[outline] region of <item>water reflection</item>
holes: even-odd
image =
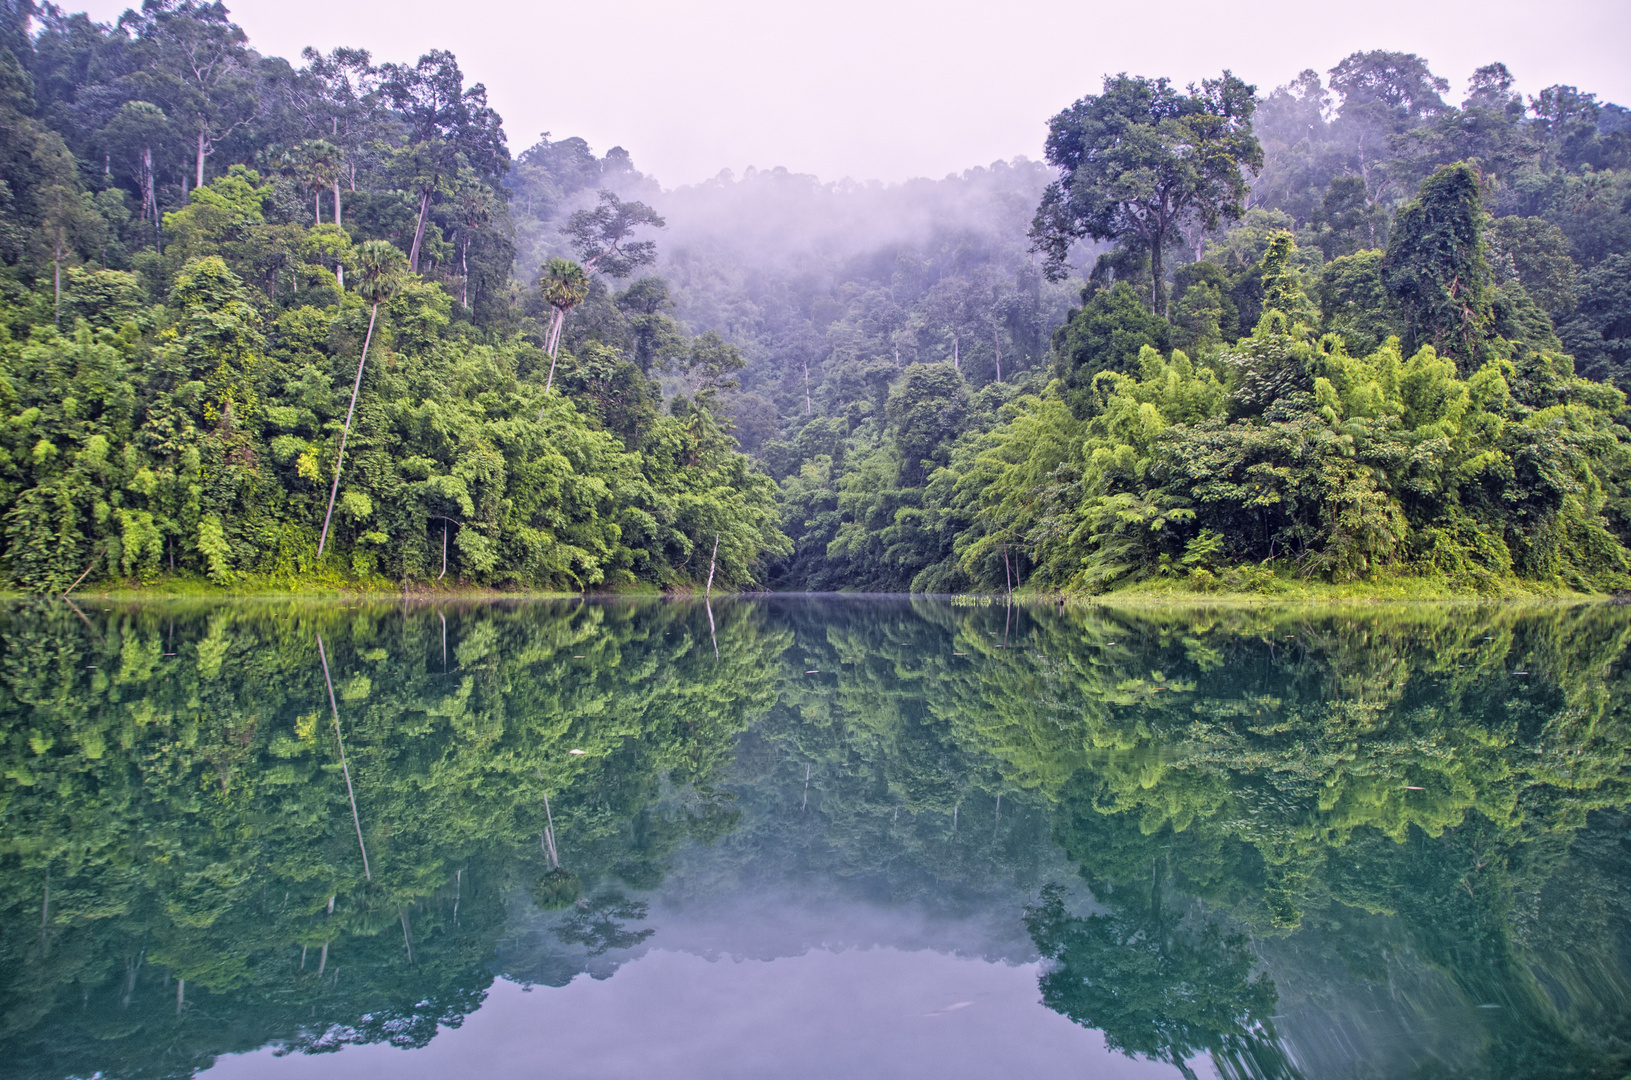
[[[1625,844],[1630,734],[1622,690],[1631,619],[1613,606],[1062,612],[924,601],[769,599],[758,601],[435,606],[18,604],[0,612],[5,647],[0,898],[0,1069],[15,1076],[191,1075],[225,1054],[272,1044],[298,1056],[358,1043],[419,1047],[480,1008],[494,981],[562,987],[582,973],[608,979],[652,950],[771,959],[848,945],[927,950],[1037,968],[1041,1002],[1119,1050],[1181,1071],[1268,1077],[1623,1075],[1631,1059],[1631,866]]]

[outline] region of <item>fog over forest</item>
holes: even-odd
[[[629,151],[559,134],[514,147],[478,79],[446,51],[395,63],[356,47],[286,59],[261,55],[220,4],[153,0],[110,25],[24,0],[4,0],[0,319],[6,373],[1,560],[14,588],[176,579],[225,588],[310,582],[583,590],[720,588],[1088,592],[1126,587],[1274,593],[1324,583],[1445,591],[1606,591],[1631,586],[1631,413],[1631,111],[1567,84],[1523,96],[1503,63],[1448,75],[1417,54],[1360,48],[1328,71],[1289,71],[1283,86],[1249,86],[1228,73],[1183,87],[1150,72],[1107,75],[1058,105],[1039,155],[899,184],[833,181],[767,168],[666,189]]]
[[[1389,46],[1389,20],[1356,21],[1344,59],[1253,86],[1224,55],[1194,84],[1156,70],[1096,71],[1034,118],[1035,154],[894,184],[756,168],[683,185],[652,170],[635,141],[595,146],[566,127],[522,142],[454,52],[261,51],[222,2],[150,0],[108,22],[36,0],[0,0],[0,704],[0,1075],[189,1078],[213,1066],[367,1073],[370,1046],[388,1066],[470,1073],[473,1041],[506,1062],[651,1061],[679,1076],[678,1032],[710,1076],[791,1061],[806,1076],[914,1072],[978,1044],[963,1073],[1049,1073],[1011,1054],[1050,1024],[1071,1062],[1233,1077],[1626,1077],[1631,1055],[1631,730],[1627,716],[1631,535],[1631,111],[1584,84],[1522,85],[1497,54],[1471,72]],[[829,958],[871,966],[852,982],[801,975]],[[1001,992],[951,987],[950,966],[1001,976]],[[539,99],[563,78],[539,59]]]

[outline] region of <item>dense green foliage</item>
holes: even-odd
[[[308,54],[303,69],[254,53],[218,3],[150,2],[112,27],[42,8],[36,35],[25,32],[32,4],[7,4],[0,59],[4,242],[0,249],[0,501],[5,507],[0,553],[13,586],[57,593],[79,578],[149,583],[171,573],[212,581],[453,583],[568,590],[704,582],[739,588],[758,579],[762,557],[782,551],[773,486],[734,448],[713,397],[740,360],[722,341],[673,333],[692,392],[666,403],[637,350],[590,344],[559,351],[548,313],[571,308],[547,288],[514,283],[505,134],[480,85],[467,87],[452,55],[432,52],[415,65],[373,64],[366,53]],[[574,235],[579,255],[596,275],[626,276],[651,257],[651,241],[624,235],[660,221],[636,205],[584,223]],[[215,75],[194,71],[196,56],[211,56]]]
[[[1043,192],[1029,236],[1054,271],[1091,267],[1045,358],[1012,367],[1005,382],[943,345],[937,354],[892,352],[887,338],[853,361],[854,337],[834,326],[808,416],[801,396],[781,399],[781,430],[757,452],[783,489],[783,527],[796,545],[772,579],[794,588],[952,591],[1017,587],[1095,591],[1155,578],[1176,588],[1266,590],[1287,582],[1423,577],[1435,588],[1625,588],[1630,527],[1623,510],[1626,431],[1623,364],[1631,134],[1624,109],[1558,86],[1523,104],[1502,65],[1481,69],[1460,109],[1439,97],[1447,85],[1413,55],[1356,53],[1332,71],[1329,90],[1315,72],[1260,98],[1228,76],[1181,92],[1162,81],[1118,76],[1053,119],[1048,152],[1059,178]],[[901,424],[917,408],[948,417],[933,446]],[[830,295],[840,306],[866,294],[835,266]],[[945,364],[934,381],[911,364]],[[1113,241],[1111,250],[1083,248],[1081,238]]]
[[[667,192],[621,149],[545,137],[512,159],[500,118],[445,51],[393,64],[347,48],[290,62],[257,54],[219,4],[152,0],[111,27],[26,2],[7,4],[0,50],[0,410],[0,563],[14,588],[55,593],[76,581],[153,583],[171,574],[224,586],[434,582],[565,590],[767,585],[800,590],[934,591],[1279,588],[1295,582],[1422,581],[1424,589],[1605,591],[1631,585],[1624,397],[1631,384],[1631,122],[1625,109],[1561,84],[1524,101],[1503,64],[1478,69],[1459,108],[1422,57],[1373,50],[1264,94],[1227,72],[1188,87],[1121,73],[1052,118],[1043,162],[1020,160],[890,187],[754,170]],[[207,79],[185,57],[213,57]]]
[[[1403,608],[1362,616],[1317,609],[1061,613],[986,605],[773,601],[435,608],[175,605],[77,612],[60,602],[7,610],[0,801],[0,1043],[22,1075],[189,1075],[217,1055],[271,1042],[301,1054],[379,1040],[415,1047],[477,1007],[494,974],[560,985],[586,969],[603,978],[640,953],[656,898],[714,904],[786,890],[991,920],[1015,931],[992,945],[1010,959],[1047,955],[1042,1000],[1128,1052],[1176,1063],[1208,1054],[1233,1076],[1324,1074],[1367,1061],[1400,1075],[1436,1058],[1468,1077],[1622,1076],[1627,1059],[1631,872],[1623,833],[1629,786],[1624,674],[1631,633],[1619,608]],[[1358,1043],[1318,1068],[1333,1021]],[[339,716],[328,710],[326,656]]]

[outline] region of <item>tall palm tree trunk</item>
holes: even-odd
[[[372,306],[369,325],[359,363],[346,419],[342,431],[331,490],[321,534],[317,557],[321,560],[326,544],[326,540],[341,474],[344,450],[353,416],[372,334],[377,316],[378,302]]]
[[[561,329],[565,316],[565,311],[556,307],[548,341],[548,350],[551,360],[550,370],[546,383],[546,395],[550,392],[556,367],[556,357]]]

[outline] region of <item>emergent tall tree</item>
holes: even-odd
[[[1106,77],[1102,94],[1085,96],[1051,120],[1045,158],[1062,172],[1046,190],[1030,231],[1033,248],[1043,253],[1050,281],[1066,277],[1069,248],[1078,239],[1108,240],[1149,251],[1153,276],[1152,307],[1164,317],[1167,303],[1163,256],[1187,224],[1215,228],[1220,218],[1239,219],[1247,190],[1245,170],[1261,168],[1264,154],[1251,128],[1256,89],[1228,73],[1181,93],[1166,80],[1119,75]]]
[[[469,166],[478,176],[495,188],[511,166],[500,116],[488,105],[484,86],[478,83],[465,90],[461,71],[452,52],[435,50],[419,58],[415,66],[388,64],[380,67],[380,91],[408,124],[412,152],[403,159],[411,168],[415,193],[419,196],[418,216],[409,258],[410,268],[416,273],[432,200],[436,194],[451,194],[461,164]]]
[[[472,234],[489,225],[500,206],[491,189],[467,169],[462,171],[456,197],[458,215],[461,287],[460,304],[468,309],[471,305],[469,295],[469,250]]]
[[[1330,70],[1330,88],[1340,99],[1334,129],[1351,149],[1352,163],[1363,178],[1368,201],[1375,205],[1397,189],[1398,179],[1386,166],[1395,155],[1396,139],[1405,132],[1420,128],[1449,109],[1440,95],[1450,87],[1448,81],[1434,74],[1424,59],[1414,54],[1376,50],[1353,53]]]
[[[208,3],[195,0],[144,0],[140,14],[128,11],[119,24],[140,39],[145,62],[132,79],[137,89],[150,90],[179,123],[191,126],[194,158],[194,187],[203,187],[205,180],[205,161],[219,142],[237,128],[253,121],[258,109],[254,67],[255,55],[248,49],[246,33],[229,19],[228,9],[218,0]]]
[[[600,205],[590,209],[580,209],[570,216],[562,231],[572,242],[585,269],[614,278],[624,278],[637,269],[656,260],[656,246],[652,240],[631,240],[634,230],[641,226],[666,228],[666,221],[650,207],[639,201],[624,202],[611,190],[601,190],[598,194]]]
[[[117,160],[126,166],[140,194],[141,204],[138,219],[144,222],[151,221],[155,248],[158,244],[161,215],[157,197],[155,147],[161,156],[174,131],[170,121],[158,106],[146,101],[125,102],[99,135],[97,141],[107,154],[109,162]]]

